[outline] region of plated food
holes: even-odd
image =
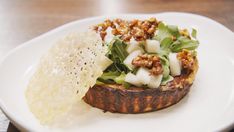
[[[198,69],[198,61],[196,55],[196,49],[199,43],[196,39],[196,30],[193,28],[191,35],[186,28],[182,30],[173,25],[167,25],[162,22],[156,20],[156,18],[152,18],[145,20],[134,20],[128,21],[120,19],[107,20],[94,27],[95,31],[101,35],[103,42],[109,46],[106,56],[113,62],[104,71],[101,77],[98,78],[95,86],[89,90],[84,98],[84,101],[93,106],[102,109],[106,111],[122,113],[141,113],[158,110],[174,104],[180,101],[188,92],[195,78],[196,73]]]
[[[49,124],[67,112],[73,107],[74,103],[82,99],[90,105],[106,111],[122,113],[141,113],[158,110],[174,104],[180,101],[188,92],[195,78],[196,73],[198,69],[198,61],[196,55],[196,49],[199,43],[196,39],[196,30],[192,29],[191,36],[187,29],[180,29],[176,26],[168,25],[154,18],[144,20],[133,20],[129,21],[120,19],[106,20],[102,23],[95,25],[90,31],[79,33],[72,33],[57,42],[41,59],[36,71],[30,81],[26,92],[26,96],[30,109],[37,118],[44,124]]]

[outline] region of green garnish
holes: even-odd
[[[162,50],[166,50],[166,51],[170,49],[169,48],[171,44],[173,41],[171,37],[167,37],[165,38],[161,41],[160,46]],[[170,51],[168,51],[168,52],[169,52]]]
[[[171,53],[176,53],[181,51],[184,49],[191,50],[192,54],[196,55],[196,53],[195,49],[199,46],[199,42],[197,39],[197,32],[194,28],[190,34],[185,30],[179,30],[178,26],[172,25],[167,25],[161,22],[160,22],[157,28],[157,30],[154,37],[152,38],[158,40],[160,43],[160,50],[156,53],[157,52],[150,53],[146,51],[145,46],[146,41],[143,41],[139,42],[139,46],[144,50],[145,54],[154,54],[160,57],[161,63],[163,70],[163,74],[162,72],[163,77],[161,81],[161,85],[165,85],[166,84],[174,79],[170,74],[169,55]],[[124,41],[120,39],[120,36],[116,36],[111,42],[107,44],[109,47],[108,53],[105,55],[114,62],[103,72],[102,76],[98,78],[96,84],[106,84],[104,83],[113,84],[119,84],[125,87],[126,88],[130,87],[132,85],[129,83],[125,82],[125,78],[128,73],[138,74],[137,73],[137,72],[140,67],[134,68],[135,69],[130,69],[123,63],[126,58],[129,54],[127,51],[127,45]],[[142,88],[143,87],[147,88],[147,86],[143,84]]]
[[[169,28],[163,23],[159,23],[158,28],[158,32],[155,37],[155,39],[161,42],[162,42],[163,39],[168,37],[172,37],[172,33],[170,33]]]
[[[104,72],[101,77],[98,78],[99,81],[104,82],[110,82],[114,83],[114,82],[118,84],[122,84],[125,78],[126,74],[124,73],[125,72],[121,73],[117,71],[112,72],[114,71],[107,71],[109,72]]]
[[[123,42],[123,41],[119,39],[115,39],[109,46],[109,50],[110,49],[108,54],[111,60],[113,60],[113,61],[117,59],[122,62],[123,62],[126,57],[128,56],[128,52],[126,50],[127,44]]]
[[[192,50],[196,49],[198,47],[199,43],[197,40],[192,40],[186,37],[182,36],[180,36],[177,40],[170,45],[170,48],[172,52],[179,52],[183,49]]]
[[[107,71],[109,72],[104,72],[101,77],[99,77],[96,84],[99,84],[100,85],[104,83],[114,84],[114,83],[118,84],[122,84],[122,85],[126,87],[124,88],[128,88],[130,85],[129,83],[125,82],[125,78],[126,74],[123,72],[121,73],[117,71],[112,72],[114,71]]]
[[[128,52],[126,50],[127,44],[125,43],[121,40],[117,38],[115,38],[109,46],[109,51],[106,56],[113,61],[113,64],[109,66],[106,70],[107,71],[117,71],[121,73],[123,70],[126,73],[128,73],[130,70],[123,62],[128,55]]]
[[[196,39],[197,34],[197,30],[196,29],[192,29],[192,31],[191,36]]]
[[[167,77],[162,79],[161,85],[166,85],[166,84],[174,79],[170,74],[168,77],[167,75]]]
[[[158,56],[160,57],[163,70],[163,78],[167,78],[169,76],[170,72],[169,66],[169,62],[167,58],[167,56]]]
[[[125,81],[124,82],[125,78],[126,75],[123,71],[118,77],[114,78],[114,81],[118,84],[123,84]]]
[[[158,27],[158,32],[155,36],[154,39],[160,41],[160,46],[164,52],[179,52],[183,49],[192,50],[196,49],[198,47],[199,43],[197,40],[193,40],[187,37],[183,36],[179,33],[179,30],[177,26],[171,25],[165,25],[164,23],[160,23]],[[194,29],[193,28],[191,35],[192,37],[196,39],[196,35],[197,31]],[[172,38],[176,38],[175,39],[173,42]]]
[[[169,32],[171,32],[169,33],[177,38],[180,36],[179,30],[177,26],[173,25],[168,25],[167,27]]]
[[[105,55],[114,62],[110,65],[104,72],[101,77],[98,78],[98,81],[101,82],[113,84],[113,83],[122,84],[126,87],[125,88],[129,87],[129,84],[124,81],[125,79],[126,73],[130,72],[130,70],[123,62],[128,55],[128,53],[126,50],[127,44],[118,38],[116,38],[110,43],[109,48],[109,52]]]

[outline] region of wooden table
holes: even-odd
[[[27,41],[39,35],[68,22],[84,18],[93,16],[120,13],[154,13],[170,11],[174,11],[187,12],[199,14],[209,17],[221,23],[226,26],[234,32],[234,0],[175,0],[106,0],[24,0],[0,0],[0,57],[2,57],[5,53],[26,41]],[[0,131],[17,131],[17,130],[11,123],[8,128],[9,121],[0,111]]]

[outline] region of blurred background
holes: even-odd
[[[23,43],[37,36],[66,23],[84,18],[89,17],[100,15],[106,15],[124,13],[155,13],[172,11],[193,13],[203,15],[213,19],[224,25],[231,30],[234,31],[234,0],[0,0],[0,58],[10,50]],[[9,125],[8,119],[0,112],[0,132],[9,131],[14,132],[18,130],[11,124]]]

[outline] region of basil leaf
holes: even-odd
[[[193,28],[192,31],[191,36],[196,39],[197,34],[197,30]]]

